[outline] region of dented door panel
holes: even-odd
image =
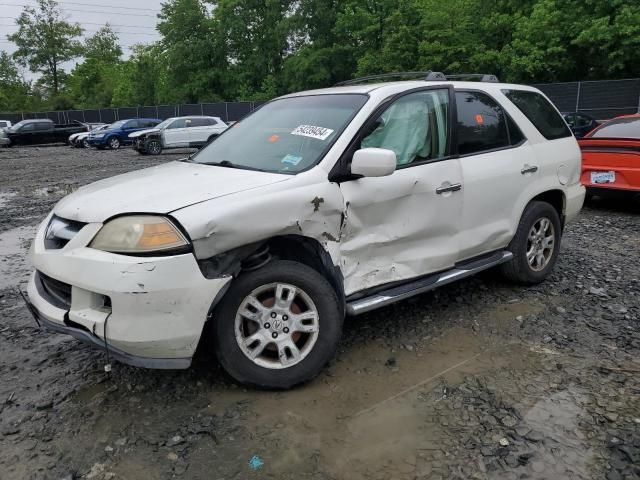
[[[346,295],[378,285],[406,279],[445,269],[456,263],[458,252],[458,222],[462,212],[462,192],[436,193],[436,189],[444,185],[462,182],[461,168],[457,158],[399,169],[388,177],[359,179],[340,184],[345,202],[345,222],[340,249],[342,260],[341,266],[345,280]]]

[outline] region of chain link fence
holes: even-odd
[[[591,81],[544,84],[532,85],[543,91],[555,104],[561,112],[574,112],[579,111],[589,114],[599,120],[606,120],[620,115],[631,114],[640,112],[640,79],[625,79],[621,80]]]
[[[141,117],[164,119],[177,116],[192,115],[206,115],[220,117],[226,122],[237,121],[265,102],[248,102],[229,102],[129,107],[41,112],[0,113],[0,119],[16,123],[24,119],[48,118],[59,124],[70,123],[77,121],[91,123],[111,123],[118,120]],[[590,114],[600,120],[608,119],[620,115],[640,112],[640,79],[624,79],[620,80],[590,81],[541,84],[533,85],[546,93],[562,113],[580,111]]]
[[[15,123],[25,119],[48,118],[59,124],[72,123],[76,121],[88,123],[112,123],[118,120],[133,118],[154,118],[163,120],[172,117],[192,115],[203,115],[219,117],[226,122],[237,121],[265,102],[261,101],[248,102],[229,102],[147,106],[74,110],[38,112],[0,113],[0,120],[8,120]]]

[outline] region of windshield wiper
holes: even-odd
[[[268,170],[234,163],[228,160],[223,160],[219,162],[193,162],[198,163],[204,165],[215,166],[219,166],[229,168],[257,171],[264,172],[268,172]]]

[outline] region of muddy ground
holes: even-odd
[[[36,225],[65,193],[93,180],[185,156],[183,152],[143,158],[128,149],[119,152],[74,150],[63,147],[0,149],[0,479],[166,479],[175,477],[217,480],[263,478],[292,479],[640,479],[640,206],[629,201],[592,201],[566,233],[558,266],[547,283],[530,288],[508,285],[491,272],[385,309],[346,321],[344,338],[336,359],[313,383],[294,391],[277,393],[246,390],[227,380],[209,354],[201,354],[190,370],[172,372],[143,370],[115,364],[111,375],[104,373],[105,355],[68,337],[39,331],[13,288],[30,272],[26,255]]]

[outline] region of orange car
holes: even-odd
[[[596,194],[615,191],[630,191],[640,193],[640,114],[635,114],[615,118],[604,123],[589,133],[578,142],[582,151],[582,170],[581,181],[587,188],[589,194]]]

